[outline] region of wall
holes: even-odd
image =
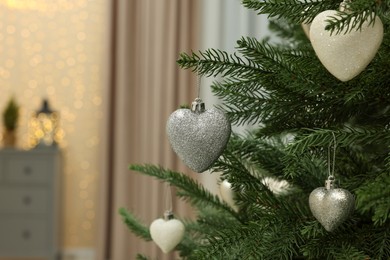
[[[43,98],[48,98],[52,108],[59,111],[62,128],[64,135],[60,146],[63,152],[64,168],[62,185],[63,205],[62,236],[64,248],[89,248],[94,246],[97,233],[97,217],[99,174],[100,169],[101,131],[103,127],[104,109],[106,102],[103,90],[107,89],[110,0],[0,0],[0,110],[3,110],[9,98],[14,95],[21,108],[18,132],[18,146],[23,149],[30,149],[28,135],[28,121],[32,112],[40,108]],[[0,131],[4,130],[1,123]]]

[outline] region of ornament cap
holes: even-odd
[[[325,182],[325,186],[326,190],[327,190],[331,189],[336,188],[336,181],[333,175],[330,175],[326,181]]]
[[[167,209],[164,213],[164,220],[168,221],[169,220],[174,219],[174,215],[172,211],[168,210]]]
[[[201,113],[205,111],[205,103],[201,100],[203,99],[197,98],[192,102],[191,111],[197,113]]]

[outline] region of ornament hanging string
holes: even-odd
[[[334,133],[332,131],[333,139],[330,143],[328,147],[328,178],[330,178],[334,179],[335,164],[336,154],[336,148],[337,146],[336,137]],[[332,163],[331,160],[331,149],[333,143],[333,154]]]
[[[165,210],[168,212],[172,213],[173,211],[173,205],[172,207],[173,202],[171,189],[171,185],[168,183],[166,183],[165,192]]]
[[[198,74],[197,81],[197,98],[200,98],[201,82],[201,76],[202,75]]]

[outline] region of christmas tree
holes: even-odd
[[[222,101],[221,107],[233,125],[252,124],[257,128],[245,134],[232,133],[228,143],[221,156],[212,165],[210,170],[222,173],[221,182],[225,181],[234,197],[234,205],[229,204],[204,189],[201,185],[184,174],[152,165],[131,165],[130,169],[159,179],[176,187],[177,195],[192,205],[198,212],[195,220],[182,220],[185,228],[184,236],[175,248],[184,259],[390,259],[390,134],[389,130],[390,116],[390,56],[389,13],[390,1],[356,0],[346,3],[330,0],[319,1],[243,0],[243,5],[261,14],[269,14],[270,27],[282,39],[275,44],[266,39],[242,38],[237,41],[237,53],[229,53],[214,49],[198,52],[181,54],[178,63],[183,69],[190,69],[202,76],[219,76],[223,78],[213,83],[212,90]],[[152,240],[149,228],[136,218],[136,213],[121,209],[120,213],[131,231],[144,240]],[[307,36],[302,28],[310,29]],[[137,255],[142,260],[148,256]]]

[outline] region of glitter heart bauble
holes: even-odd
[[[221,182],[219,188],[222,199],[232,208],[236,211],[238,211],[239,210],[238,205],[237,207],[234,197],[235,199],[235,192],[232,190],[231,183],[226,180],[225,180]]]
[[[345,33],[345,31],[338,33],[334,32],[332,35],[330,31],[324,29],[329,24],[328,20],[332,19],[332,17],[338,17],[340,13],[335,10],[327,10],[317,15],[311,23],[310,32],[310,40],[315,51],[320,61],[329,72],[341,81],[347,81],[353,78],[363,71],[375,56],[381,44],[383,37],[383,24],[377,16],[373,24],[369,24],[369,21],[364,21],[360,30],[355,30]],[[353,18],[350,23],[351,24],[354,22]]]
[[[178,245],[182,240],[185,232],[185,228],[182,222],[176,219],[164,219],[160,218],[153,221],[150,226],[150,233],[153,240],[160,248],[164,253],[168,253]]]
[[[312,191],[309,197],[309,204],[311,211],[314,216],[322,225],[328,232],[332,231],[338,227],[341,223],[345,221],[352,212],[354,208],[355,201],[353,195],[348,191],[344,189],[340,188],[335,188],[327,189],[323,187],[319,187]]]
[[[204,109],[204,103],[199,99],[195,99],[192,109],[179,109],[172,113],[168,119],[166,128],[169,141],[174,151],[187,166],[194,171],[200,173],[208,169],[218,158],[222,153],[225,148],[231,133],[231,125],[226,115],[221,111],[217,109]]]

